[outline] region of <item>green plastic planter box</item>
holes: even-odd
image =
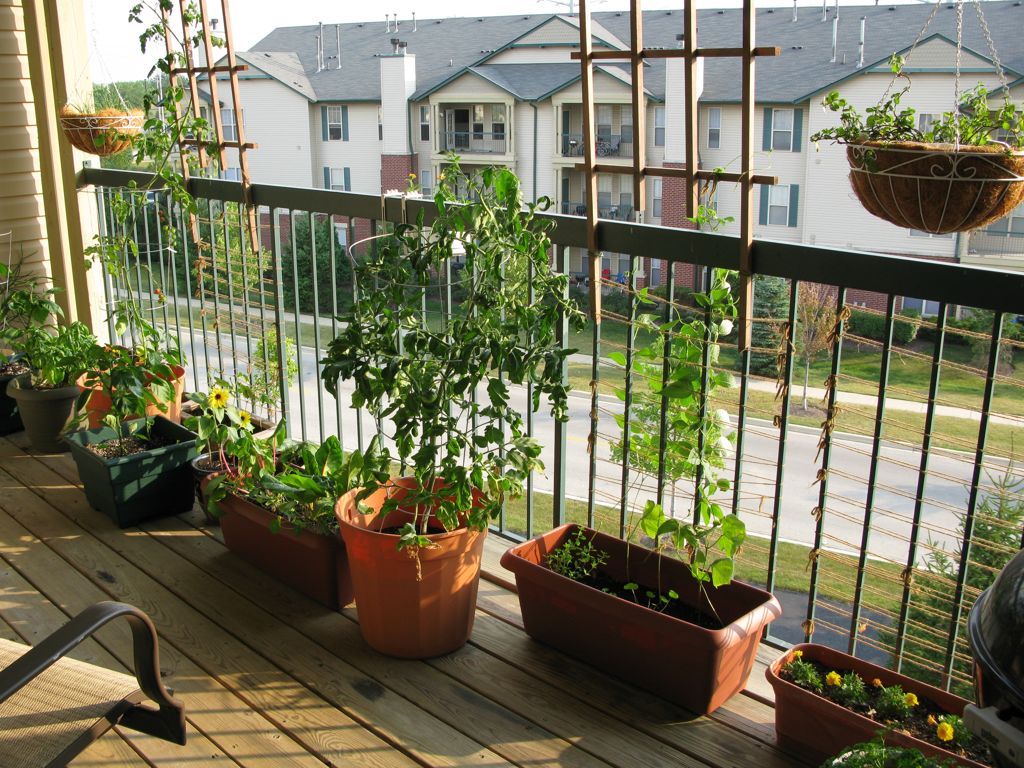
[[[110,459],[98,455],[87,447],[116,437],[115,431],[109,427],[77,431],[66,438],[74,458],[90,505],[108,516],[123,528],[151,518],[185,512],[192,508],[194,500],[194,484],[189,463],[198,453],[195,433],[161,416],[153,417],[152,435],[177,441],[173,444],[130,456]],[[129,430],[136,431],[148,420],[139,419],[128,423]]]

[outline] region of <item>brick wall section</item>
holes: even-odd
[[[686,209],[685,179],[665,177],[662,184],[662,208],[661,225],[669,227],[691,229],[697,229],[696,225],[689,221]],[[675,284],[693,287],[696,271],[693,265],[675,262],[673,269]],[[666,284],[668,277],[667,265],[663,262],[659,284]],[[673,168],[684,168],[685,164],[666,162],[664,167]],[[644,275],[650,275],[650,261],[645,258]],[[646,285],[646,280],[638,281]]]
[[[381,155],[381,192],[394,189],[401,191],[407,190],[409,174],[417,172],[417,158],[416,154],[388,155]]]

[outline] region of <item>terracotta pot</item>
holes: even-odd
[[[185,369],[181,366],[172,366],[175,377],[172,382],[174,387],[174,398],[170,403],[165,403],[167,410],[163,411],[155,404],[148,405],[146,409],[146,416],[161,416],[175,423],[181,423],[182,402],[185,382]],[[84,406],[88,417],[88,428],[95,429],[103,426],[103,419],[109,412],[112,406],[111,400],[105,391],[100,388],[93,388],[92,393]],[[87,388],[83,385],[86,377],[84,374],[78,381],[79,389],[84,392]]]
[[[854,744],[869,741],[884,729],[884,725],[781,678],[778,671],[791,660],[793,651],[803,651],[803,660],[819,662],[831,670],[853,670],[867,682],[877,678],[886,686],[899,685],[907,692],[916,694],[921,701],[927,699],[947,713],[962,716],[967,701],[948,692],[825,646],[809,643],[797,645],[766,668],[766,676],[775,693],[775,718],[777,738],[780,746],[803,755],[816,764]],[[941,759],[951,758],[961,765],[973,768],[983,768],[981,764],[943,749],[904,733],[889,731],[885,736],[886,743],[893,746],[918,749],[926,755]]]
[[[719,630],[707,629],[639,605],[555,573],[544,565],[546,555],[562,544],[579,526],[567,524],[506,551],[500,563],[515,574],[525,630],[534,638],[693,711],[708,714],[745,686],[756,657],[763,627],[782,614],[780,606],[771,593],[737,582],[710,591],[710,599],[725,626]],[[676,589],[682,601],[692,607],[702,604],[696,582],[682,561],[586,528],[597,547],[610,555],[603,571],[614,580]]]
[[[279,532],[273,533],[270,528],[273,513],[240,497],[230,495],[219,505],[224,513],[220,519],[225,546],[251,563],[304,595],[333,610],[350,603],[353,598],[352,585],[344,546],[336,536],[327,536],[308,530],[298,532],[290,525],[284,524]]]
[[[412,512],[399,509],[382,516],[380,511],[388,495],[404,497],[415,481],[410,478],[401,478],[362,501],[373,513],[362,514],[354,501],[358,491],[351,491],[340,499],[336,508],[341,533],[347,548],[361,631],[367,643],[380,653],[403,658],[430,658],[454,651],[468,641],[473,627],[482,553],[486,532],[463,528],[426,536],[436,547],[419,551],[421,579],[417,580],[417,561],[397,547],[398,535],[379,532],[412,520]],[[440,527],[439,521],[432,517],[429,525]]]

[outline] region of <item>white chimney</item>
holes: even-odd
[[[409,98],[416,90],[416,56],[408,53],[404,44],[396,38],[392,40],[393,53],[380,55],[380,81],[383,148],[382,155],[407,155],[409,150],[410,113]]]
[[[416,16],[415,12],[412,12],[412,21],[413,27],[412,31],[415,32],[417,31],[417,27]]]
[[[390,24],[390,14],[385,14],[386,22],[386,32],[390,33],[391,29]]]
[[[798,9],[797,0],[794,0],[793,5],[793,10],[792,21],[794,22],[798,21]]]
[[[666,163],[685,163],[686,159],[685,81],[686,63],[685,59],[678,57],[666,58],[665,105],[665,138],[664,159]],[[703,90],[704,58],[699,57],[696,66],[696,95],[699,100]]]
[[[337,64],[336,69],[341,69],[341,63],[340,58],[341,54],[340,41],[340,24],[336,24],[336,62]]]
[[[865,40],[866,18],[862,16],[860,22],[860,32],[858,50],[858,61],[856,65],[858,69],[863,67],[865,62]]]
[[[827,21],[827,4],[828,0],[823,0],[822,9],[822,22]]]

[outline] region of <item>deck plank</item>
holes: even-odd
[[[189,758],[206,762],[223,761],[227,753],[237,760],[244,759],[244,764],[265,767],[313,768],[323,763],[288,739],[282,739],[279,730],[180,654],[175,648],[161,639],[161,667],[165,680],[186,703],[189,743],[184,749],[138,734],[154,744],[153,748],[144,747],[143,752],[149,756],[166,756],[169,765]],[[0,512],[0,542],[17,542],[17,547],[5,546],[0,553],[28,579],[39,594],[61,609],[65,617],[74,615],[90,605],[110,597],[5,513]],[[109,649],[114,664],[104,664],[98,660],[91,661],[118,671],[127,671],[127,666],[133,663],[134,653],[130,631],[125,622],[113,622],[101,631],[99,638],[105,648]]]
[[[134,604],[150,615],[161,631],[163,638],[223,684],[307,748],[322,758],[344,764],[353,760],[365,766],[410,766],[414,763],[280,669],[280,668],[210,621],[167,588],[56,510],[77,510],[77,514],[109,526],[109,536],[127,542],[147,538],[142,535],[121,535],[101,514],[89,509],[81,492],[28,455],[11,453],[12,445],[0,439],[0,454],[7,470],[18,475],[17,479],[47,498],[54,506],[42,509],[23,498],[11,503],[18,486],[6,472],[0,472],[0,507],[52,547],[113,598]],[[203,592],[207,584],[197,586]]]

